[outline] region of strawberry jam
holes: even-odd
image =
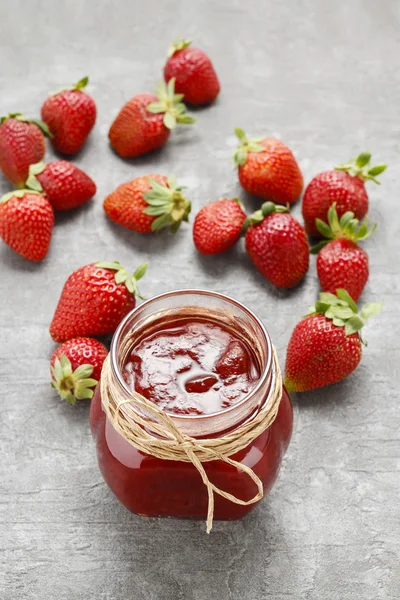
[[[143,338],[133,349],[123,372],[124,378],[130,388],[156,403],[166,412],[172,414],[207,414],[219,412],[244,398],[254,388],[260,377],[260,372],[254,356],[247,344],[239,339],[231,332],[222,328],[218,324],[204,321],[184,321],[177,326],[166,326],[155,333]]]
[[[218,438],[250,418],[268,400],[271,384],[271,345],[267,332],[255,316],[240,304],[226,297],[206,292],[190,290],[165,294],[143,303],[125,318],[114,336],[110,355],[112,371],[120,387],[119,394],[127,398],[132,391],[136,391],[156,404],[171,417],[180,429],[193,437]],[[96,441],[99,465],[105,480],[120,501],[134,513],[144,516],[168,516],[194,518],[206,518],[208,504],[207,489],[193,463],[159,459],[136,449],[116,431],[102,408],[100,386],[98,386],[91,404],[91,428]],[[244,449],[230,457],[234,460],[250,467],[261,480],[265,494],[272,487],[289,443],[292,429],[292,409],[288,393],[284,390],[275,422]],[[256,486],[247,474],[220,459],[202,463],[210,480],[219,488],[243,500],[250,500],[257,492]],[[215,495],[214,519],[229,520],[241,518],[255,507],[256,503],[244,506]]]

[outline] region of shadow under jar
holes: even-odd
[[[257,317],[243,305],[223,295],[202,290],[184,290],[160,295],[141,304],[123,320],[113,338],[110,354],[110,364],[113,393],[126,400],[136,391],[162,408],[182,432],[195,438],[219,438],[253,417],[270,398],[273,364],[272,346],[268,333]],[[206,518],[208,505],[207,490],[196,467],[190,462],[160,459],[136,449],[114,428],[102,405],[101,388],[98,384],[91,405],[90,418],[92,433],[96,443],[99,466],[104,479],[122,504],[137,515],[152,517]],[[268,493],[275,481],[292,433],[293,413],[288,394],[284,387],[277,415],[273,423],[244,448],[230,458],[250,468],[262,482],[264,494]],[[209,480],[220,489],[246,501],[257,495],[257,487],[248,474],[221,460],[203,462]],[[240,505],[215,494],[214,520],[232,520],[242,518],[258,504]]]

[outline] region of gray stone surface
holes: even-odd
[[[30,264],[1,244],[0,379],[1,383],[0,484],[0,597],[5,600],[125,600],[129,599],[186,600],[397,600],[400,595],[400,555],[399,318],[394,304],[399,301],[399,126],[400,82],[399,3],[394,0],[338,2],[303,0],[296,2],[197,0],[147,2],[0,0],[0,114],[18,109],[36,116],[47,92],[90,73],[92,93],[98,103],[98,123],[85,149],[75,160],[98,182],[98,196],[89,206],[72,214],[58,217],[50,253],[42,265]],[[380,187],[370,184],[371,218],[379,228],[366,244],[371,260],[371,277],[362,299],[368,301],[385,300],[384,312],[367,330],[369,344],[359,370],[343,384],[294,398],[295,432],[279,481],[269,497],[243,522],[217,523],[208,537],[201,522],[141,519],[128,513],[109,493],[98,470],[88,424],[88,404],[73,408],[58,401],[49,388],[49,357],[54,347],[47,329],[63,283],[73,269],[97,259],[117,259],[132,269],[145,259],[152,263],[143,289],[147,296],[173,289],[196,286],[228,293],[254,309],[268,327],[283,363],[290,331],[318,291],[314,260],[304,284],[292,292],[276,292],[255,272],[241,247],[220,258],[204,259],[195,254],[188,225],[176,237],[166,234],[144,238],[106,222],[101,200],[120,183],[141,174],[174,172],[187,187],[195,209],[225,193],[241,196],[249,210],[257,204],[241,192],[229,157],[234,147],[233,126],[241,126],[253,134],[277,134],[295,150],[306,179],[366,147],[374,151],[376,160],[391,163]],[[125,162],[112,153],[107,143],[107,129],[122,103],[137,92],[151,90],[158,81],[168,43],[178,35],[193,37],[211,56],[222,81],[222,93],[216,105],[197,112],[198,126],[175,132],[165,150],[140,160]],[[1,193],[10,189],[2,178]]]

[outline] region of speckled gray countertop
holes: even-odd
[[[57,218],[50,254],[42,264],[31,264],[0,244],[0,379],[1,383],[0,484],[0,599],[5,600],[266,600],[397,600],[400,596],[400,409],[399,405],[400,323],[396,302],[400,301],[399,255],[400,5],[396,0],[337,2],[302,0],[290,2],[219,0],[77,1],[0,0],[0,114],[17,110],[36,116],[46,93],[89,74],[98,109],[98,122],[84,151],[74,160],[96,180],[99,189],[95,200],[83,209]],[[47,328],[63,284],[70,271],[93,260],[118,260],[130,269],[148,259],[151,265],[142,287],[147,296],[176,288],[203,287],[232,295],[255,311],[266,323],[283,363],[290,331],[318,292],[314,261],[303,285],[289,293],[273,290],[252,267],[241,247],[219,258],[201,258],[194,250],[188,225],[176,237],[166,234],[143,238],[106,221],[101,200],[120,183],[141,174],[174,173],[187,187],[195,213],[202,204],[225,194],[240,195],[250,211],[257,204],[241,192],[229,157],[235,145],[233,128],[240,125],[250,133],[279,135],[295,152],[307,181],[316,173],[365,149],[371,149],[377,161],[391,164],[379,186],[370,185],[371,219],[379,224],[376,233],[365,245],[370,254],[371,277],[361,300],[385,302],[384,313],[367,328],[368,347],[358,371],[342,384],[294,398],[295,432],[278,482],[269,497],[242,522],[216,523],[209,537],[202,522],[145,519],[131,515],[112,496],[99,473],[88,424],[88,404],[72,407],[59,401],[49,389],[48,360],[53,347]],[[123,102],[136,93],[152,90],[159,78],[167,46],[178,35],[190,37],[208,51],[221,78],[222,93],[216,105],[196,112],[198,126],[177,131],[163,151],[136,161],[123,161],[113,154],[107,144],[107,129]],[[2,178],[1,193],[10,189]]]

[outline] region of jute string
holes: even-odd
[[[270,390],[268,398],[252,417],[232,431],[216,438],[198,439],[187,435],[178,428],[173,419],[155,404],[133,390],[127,398],[119,398],[120,393],[113,380],[109,356],[104,362],[101,379],[101,393],[103,407],[114,429],[135,448],[145,453],[164,460],[191,462],[198,471],[207,490],[208,494],[207,533],[212,529],[215,493],[234,503],[246,506],[259,501],[263,496],[263,486],[261,481],[252,469],[230,457],[247,446],[273,423],[277,414],[282,394],[282,377],[275,349],[273,347],[273,360]],[[235,467],[249,476],[256,485],[258,490],[257,494],[249,500],[245,501],[215,486],[209,479],[202,464],[214,460],[220,460]]]

